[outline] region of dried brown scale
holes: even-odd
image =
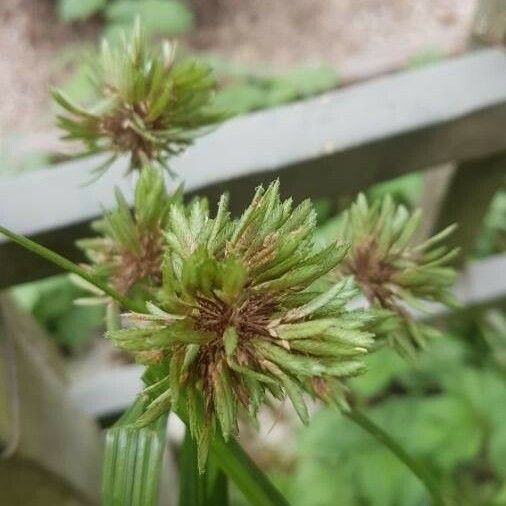
[[[142,363],[161,363],[165,357],[165,353],[161,350],[151,350],[147,351],[137,352],[135,356],[137,360]]]
[[[197,297],[198,306],[195,321],[196,327],[200,329],[213,332],[220,336],[222,336],[228,326],[232,326],[236,329],[239,339],[247,339],[258,335],[269,336],[267,328],[271,316],[276,310],[277,305],[268,297],[261,295],[255,295],[248,298],[239,306],[229,305],[223,301],[217,298],[213,299],[202,297]]]
[[[141,161],[143,158],[152,159],[154,155],[155,149],[152,142],[150,142],[134,131],[131,127],[131,112],[127,110],[120,114],[105,117],[100,124],[100,131],[111,138],[113,146],[120,152],[131,152],[134,159]]]
[[[220,369],[226,367],[229,372],[235,395],[241,404],[246,408],[249,403],[249,396],[240,376],[227,367],[223,335],[228,326],[233,326],[237,333],[239,341],[235,356],[235,360],[242,366],[249,366],[256,365],[255,369],[258,369],[258,361],[255,357],[255,352],[251,347],[250,339],[255,336],[263,336],[271,340],[267,327],[271,316],[276,310],[277,305],[268,297],[261,295],[255,295],[246,299],[239,305],[229,305],[218,298],[196,297],[198,305],[197,310],[193,317],[196,328],[210,332],[216,336],[213,340],[201,346],[193,368],[193,375],[202,379],[202,388],[204,393],[206,413],[210,414],[213,410],[212,403],[218,374]]]
[[[369,240],[354,249],[350,257],[346,262],[346,267],[349,272],[354,275],[356,280],[363,288],[366,298],[371,302],[379,302],[382,306],[391,308],[396,307],[393,299],[395,295],[385,286],[393,280],[397,271],[395,267],[386,261],[379,253],[376,245],[373,240]]]
[[[318,396],[323,399],[330,395],[330,389],[328,383],[324,378],[318,377],[312,377],[310,381],[312,387],[314,391]]]
[[[149,278],[159,284],[161,281],[161,267],[163,256],[163,243],[161,231],[142,236],[139,241],[140,245],[140,252],[135,252],[125,249],[119,253],[119,268],[115,278],[115,282],[117,289],[123,293],[127,293],[130,288],[139,280]]]
[[[269,234],[264,240],[262,247],[251,256],[245,259],[246,263],[249,268],[258,267],[271,261],[275,258],[277,241],[278,234]]]

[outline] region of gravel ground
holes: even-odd
[[[302,61],[323,61],[337,65],[344,81],[360,79],[404,65],[410,57],[424,51],[437,49],[448,54],[463,49],[473,15],[475,0],[198,0],[193,0],[198,9],[198,29],[186,39],[189,45],[196,49],[216,52],[244,64],[267,63],[276,68],[288,67]],[[48,98],[48,87],[59,80],[65,72],[61,65],[62,53],[96,38],[99,28],[96,23],[65,25],[59,22],[54,12],[55,0],[0,0],[0,87],[2,94],[0,105],[0,137],[9,138],[19,133],[32,134],[33,141],[22,140],[36,148],[41,144],[47,146],[55,135],[47,129],[52,122]]]
[[[472,24],[476,0],[229,0],[194,0],[200,9],[201,27],[189,38],[193,46],[202,49],[213,50],[242,63],[269,62],[278,67],[287,67],[301,61],[324,61],[337,65],[344,81],[357,80],[404,65],[413,55],[434,50],[444,53],[453,53],[463,49]]]
[[[93,37],[95,30],[93,25],[77,26],[65,25],[59,22],[54,11],[55,0],[0,0],[0,84],[2,96],[0,103],[0,136],[19,131],[35,132],[51,123],[48,104],[48,91],[51,84],[57,81],[63,70],[57,61],[64,51]]]

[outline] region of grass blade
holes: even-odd
[[[205,498],[206,494],[205,485],[205,475],[201,475],[198,469],[197,446],[192,438],[189,430],[187,428],[181,449],[180,464],[180,487],[179,506],[206,506]]]
[[[168,415],[164,415],[151,424],[140,429],[131,429],[130,424],[142,413],[143,405],[137,401],[112,428],[107,431],[104,464],[102,480],[102,506],[155,506],[158,502],[158,487],[165,448],[167,419]]]
[[[226,475],[218,465],[214,461],[212,457],[208,461],[206,494],[207,499],[206,506],[228,506],[229,504],[228,480]]]
[[[227,477],[211,456],[208,461],[205,474],[200,474],[198,467],[198,459],[197,446],[187,429],[183,444],[181,448],[180,467],[180,489],[179,506],[228,506],[229,502],[228,495],[228,484]]]
[[[288,502],[250,458],[238,443],[233,438],[226,444],[222,438],[215,437],[211,442],[210,449],[210,456],[215,462],[236,485],[248,500],[252,506],[289,506]]]

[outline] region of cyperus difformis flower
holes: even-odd
[[[308,415],[303,396],[304,391],[327,402],[343,406],[344,400],[340,380],[365,370],[361,358],[372,343],[372,335],[362,329],[371,317],[367,311],[347,311],[345,305],[357,293],[350,278],[344,279],[323,291],[314,283],[336,266],[348,251],[346,246],[317,247],[313,241],[315,213],[310,202],[306,201],[293,209],[291,200],[280,201],[278,183],[273,183],[265,190],[259,187],[250,205],[239,219],[232,221],[227,210],[227,197],[221,197],[216,216],[212,219],[202,201],[195,201],[185,212],[181,206],[171,205],[166,235],[167,247],[164,259],[162,287],[155,304],[148,304],[150,314],[131,314],[124,316],[132,327],[108,334],[119,347],[153,358],[148,369],[151,385],[144,393],[147,408],[137,424],[145,424],[171,408],[187,417],[191,431],[200,446],[200,462],[204,463],[209,439],[218,430],[226,438],[237,432],[237,414],[242,411],[254,415],[268,393],[280,399],[288,395],[302,421],[307,421]]]
[[[143,297],[153,297],[153,290],[161,284],[161,272],[164,247],[164,230],[167,225],[169,209],[172,204],[182,205],[182,192],[178,190],[172,194],[167,193],[162,169],[145,165],[140,173],[135,189],[134,206],[132,213],[122,193],[116,190],[117,205],[115,209],[108,211],[102,219],[93,223],[93,229],[101,234],[97,237],[81,240],[76,243],[84,252],[90,263],[89,267],[95,276],[105,281],[122,293],[134,297],[137,293]]]
[[[149,49],[137,22],[131,37],[125,37],[118,46],[111,46],[104,40],[99,58],[94,64],[92,80],[98,99],[94,107],[86,108],[76,104],[58,90],[53,91],[54,100],[65,110],[58,118],[59,125],[65,132],[65,139],[81,141],[85,146],[85,154],[107,152],[109,157],[104,164],[97,168],[98,173],[105,171],[120,154],[130,155],[130,169],[140,169],[145,162],[156,163],[168,169],[168,158],[186,148],[203,129],[224,119],[225,115],[212,106],[215,81],[208,66],[198,61],[175,59],[175,45],[165,41],[158,53]]]
[[[431,238],[418,244],[413,244],[413,237],[421,218],[421,210],[411,213],[402,205],[396,206],[389,196],[370,205],[361,193],[355,203],[344,214],[338,234],[338,242],[343,241],[350,243],[351,247],[343,263],[338,266],[337,273],[344,276],[352,275],[361,288],[366,298],[373,306],[387,309],[398,316],[397,329],[390,333],[390,339],[402,352],[412,355],[417,348],[425,346],[428,337],[438,334],[433,327],[415,321],[407,310],[407,306],[424,311],[423,301],[438,302],[452,306],[457,304],[450,290],[457,273],[448,263],[458,254],[458,249],[449,249],[440,243],[454,230],[454,226],[450,226]]]

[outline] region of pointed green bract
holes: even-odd
[[[122,417],[115,425],[106,431],[101,504],[105,506],[115,506],[120,504],[124,506],[155,506],[158,502],[159,476],[161,472],[166,442],[167,413],[160,417],[152,424],[147,424],[140,430],[131,429],[130,423],[142,412],[141,402],[137,401]]]
[[[397,323],[387,331],[388,338],[401,353],[412,356],[418,348],[425,347],[429,338],[436,333],[430,326],[418,323],[412,317],[408,307],[419,310],[424,310],[424,302],[437,302],[448,305],[456,305],[455,301],[450,290],[456,278],[456,272],[449,263],[458,253],[458,249],[449,249],[441,243],[456,227],[451,226],[420,244],[414,243],[414,238],[421,219],[421,211],[417,210],[411,213],[402,205],[396,206],[389,196],[370,205],[362,193],[349,210],[345,212],[338,234],[338,240],[352,244],[344,262],[336,269],[339,275],[353,275],[369,302],[374,306],[388,309],[395,317],[388,320]]]
[[[96,104],[89,108],[76,104],[60,90],[53,90],[53,99],[64,110],[58,117],[58,124],[64,132],[64,138],[84,144],[84,154],[109,153],[109,158],[96,170],[99,176],[121,155],[128,155],[130,159],[130,170],[140,169],[146,161],[167,168],[170,156],[181,152],[206,128],[216,124],[227,116],[213,106],[214,89],[216,84],[209,67],[198,61],[177,59],[175,45],[166,40],[158,51],[151,50],[137,22],[132,33],[124,36],[118,45],[111,45],[104,39],[99,57],[91,63],[92,82],[95,88]]]
[[[364,327],[370,323],[361,311],[346,311],[346,304],[357,293],[351,278],[344,279],[329,289],[321,288],[315,282],[335,268],[347,253],[347,247],[318,246],[313,239],[315,230],[315,212],[308,200],[295,207],[291,201],[282,201],[279,194],[279,182],[274,182],[266,188],[258,188],[250,205],[240,217],[234,220],[227,209],[227,198],[221,198],[216,216],[211,216],[206,201],[197,199],[185,207],[176,203],[171,204],[166,214],[160,285],[153,292],[153,303],[148,305],[149,315],[131,314],[127,319],[132,327],[108,333],[117,346],[133,352],[146,363],[166,365],[156,383],[157,387],[145,390],[146,408],[136,425],[151,421],[162,413],[164,408],[187,413],[190,431],[199,448],[200,466],[203,470],[209,442],[218,434],[226,440],[237,433],[238,417],[241,412],[254,415],[267,396],[288,397],[303,422],[309,421],[304,394],[343,406],[347,403],[339,380],[363,372],[362,357],[374,340]]]
[[[135,294],[149,299],[160,282],[164,249],[164,231],[168,222],[170,209],[173,204],[182,205],[182,192],[180,188],[171,194],[167,191],[162,169],[148,165],[144,165],[136,185],[133,211],[131,211],[124,197],[118,189],[116,193],[117,208],[107,212],[103,218],[93,224],[93,228],[102,235],[94,238],[77,241],[78,247],[83,250],[90,263],[89,270],[97,277],[106,280],[122,293],[131,295]]]

